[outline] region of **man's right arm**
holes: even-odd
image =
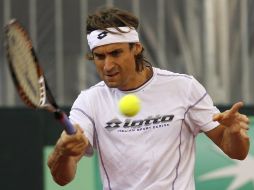
[[[48,158],[48,167],[49,167],[54,180],[57,184],[62,185],[62,186],[67,184],[73,180],[75,176],[78,162],[82,157],[83,156],[85,151],[89,144],[88,140],[83,133],[82,129],[80,127],[76,126],[75,126],[77,130],[76,134],[72,135],[67,135],[64,131],[61,136],[57,142],[53,151]]]

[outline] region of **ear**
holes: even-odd
[[[141,52],[143,47],[141,43],[137,42],[139,43],[135,43],[134,50],[134,54],[137,55]]]

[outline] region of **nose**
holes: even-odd
[[[114,67],[114,62],[113,58],[109,57],[111,56],[106,56],[104,64],[104,71],[111,71]]]

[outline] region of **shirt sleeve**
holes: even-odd
[[[193,78],[193,79],[190,86],[188,96],[189,105],[186,111],[185,116],[185,121],[195,135],[202,131],[205,132],[211,130],[219,125],[219,123],[212,120],[214,114],[221,112],[215,107],[211,98],[204,88],[197,80]]]
[[[84,90],[83,92],[81,92],[77,99],[75,101],[71,109],[69,117],[70,121],[74,124],[78,124],[84,131],[84,134],[88,139],[91,146],[89,147],[88,148],[85,153],[86,156],[90,156],[93,155],[94,139],[94,122],[92,118],[92,111],[89,104],[86,100],[88,99],[86,94]]]

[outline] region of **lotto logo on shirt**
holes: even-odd
[[[117,118],[113,119],[106,123],[106,127],[105,128],[110,131],[115,130],[113,129],[118,129],[118,132],[126,132],[141,131],[145,130],[152,129],[160,128],[169,126],[169,123],[173,120],[174,116],[175,115],[168,115],[160,116],[162,115],[158,115],[156,116],[150,116],[145,119],[141,119],[137,120],[126,119],[125,121],[122,121]]]

